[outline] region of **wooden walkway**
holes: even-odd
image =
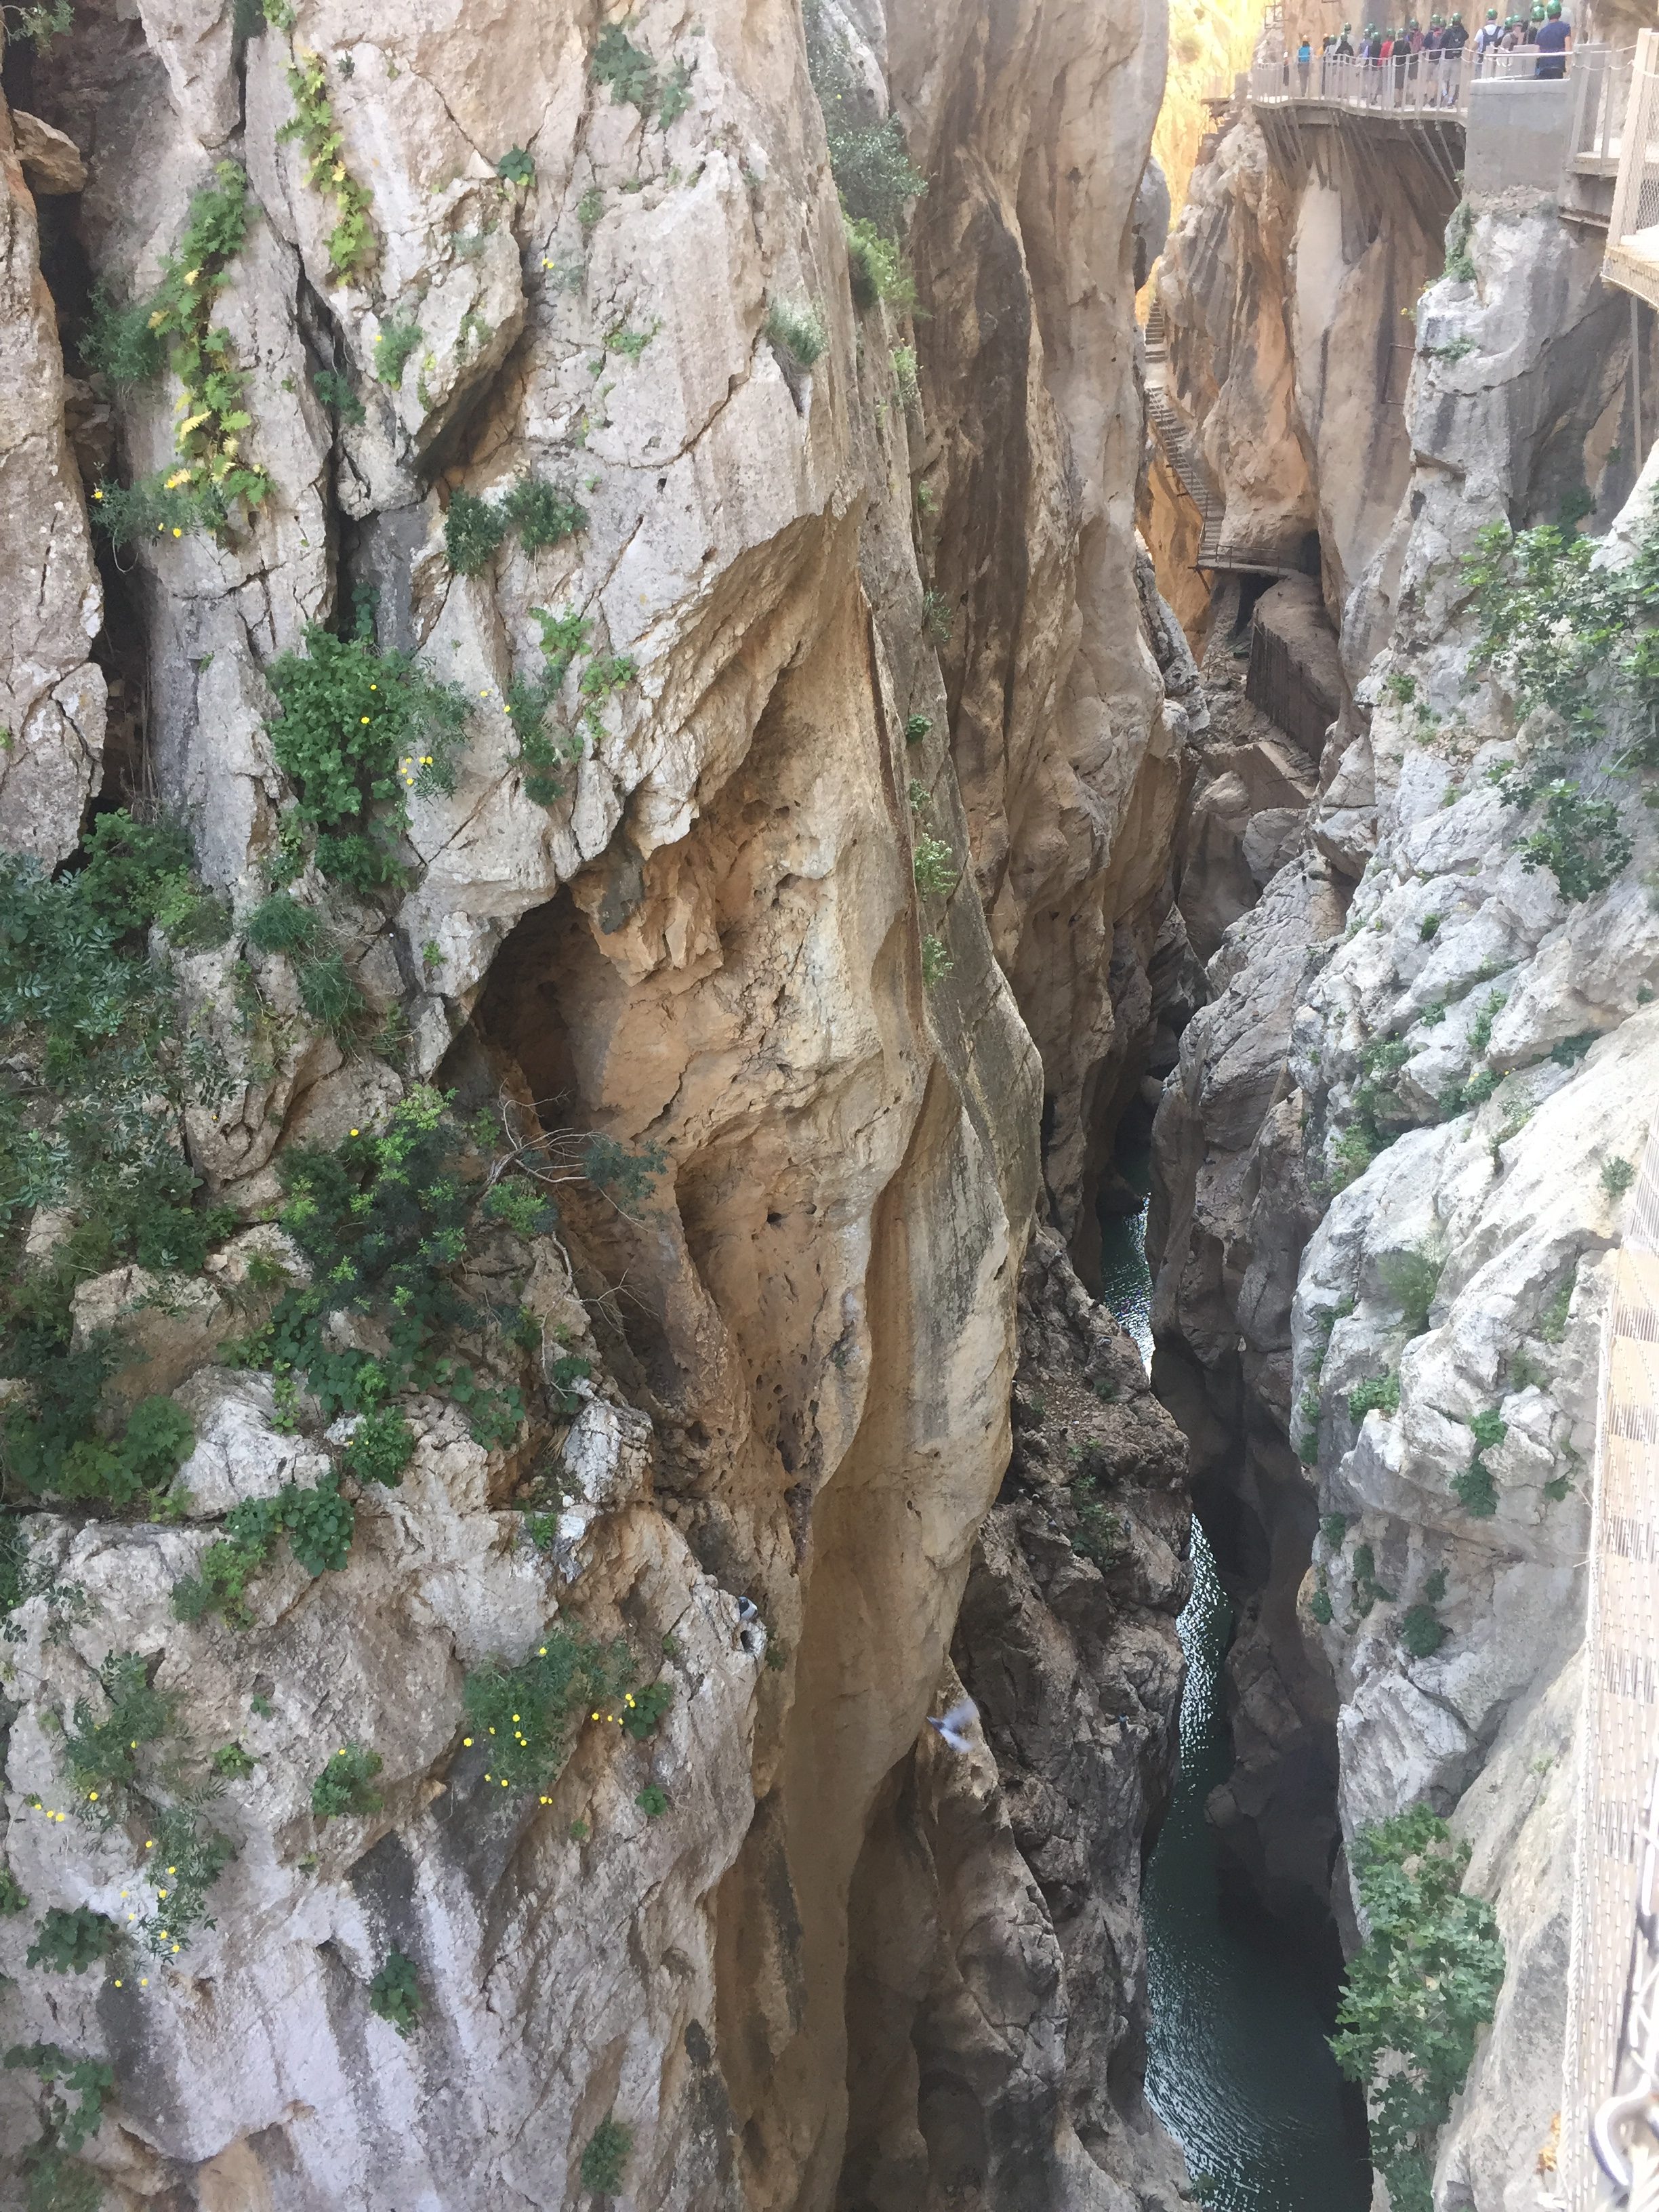
[[[1659,1834],[1649,1840],[1659,1763],[1659,1123],[1642,1162],[1605,1327],[1595,1471],[1565,2087],[1558,2203],[1571,2212],[1620,2204],[1659,2204],[1659,2158],[1652,2128],[1659,2101],[1659,2021],[1652,1994],[1659,1985],[1659,1926],[1655,1920]],[[1613,2193],[1591,2148],[1592,2124],[1600,2111],[1606,2128],[1615,2089],[1622,2106],[1611,2140],[1638,2155],[1638,2188],[1627,2200]],[[1650,2162],[1650,2195],[1641,2181],[1642,2161]]]
[[[1195,568],[1212,569],[1217,567],[1225,505],[1212,486],[1198,444],[1185,419],[1167,397],[1168,349],[1166,325],[1162,303],[1154,299],[1145,330],[1145,380],[1148,416],[1164,459],[1200,517],[1201,532]]]

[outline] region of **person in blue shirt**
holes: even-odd
[[[1304,35],[1297,49],[1296,57],[1301,96],[1307,97],[1312,52],[1310,39]]]
[[[1547,0],[1545,20],[1536,27],[1536,44],[1540,57],[1534,68],[1534,77],[1559,79],[1566,74],[1566,56],[1571,48],[1571,29],[1563,15],[1561,0]]]

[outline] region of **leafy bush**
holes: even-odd
[[[146,299],[123,304],[115,302],[100,284],[92,289],[88,319],[80,337],[80,351],[85,365],[118,386],[145,381],[160,374],[165,361],[165,346],[159,332],[150,325],[151,303]]]
[[[1415,1337],[1426,1330],[1443,1262],[1420,1250],[1413,1249],[1386,1254],[1379,1263],[1378,1273],[1385,1291],[1399,1310],[1411,1336]]]
[[[635,1802],[648,1818],[656,1818],[667,1810],[670,1802],[667,1794],[658,1784],[651,1784],[646,1785],[636,1796]]]
[[[580,2163],[580,2179],[583,2187],[599,2195],[611,2195],[620,2188],[633,2145],[632,2130],[608,2113],[585,2146]]]
[[[1309,1608],[1311,1617],[1322,1626],[1330,1626],[1334,1619],[1334,1606],[1328,1589],[1322,1583],[1315,1589],[1309,1600]]]
[[[1492,2019],[1505,1962],[1490,1906],[1460,1892],[1470,1847],[1453,1840],[1444,1822],[1421,1806],[1360,1832],[1352,1846],[1352,1865],[1367,1940],[1349,1966],[1333,2048],[1343,2075],[1366,2087],[1370,2113],[1373,2157],[1397,2212],[1431,2212],[1431,2142],[1467,2077],[1480,2027]]]
[[[9,1868],[0,1868],[0,1917],[12,1917],[27,1910],[29,1899]]]
[[[167,1807],[155,1816],[155,1865],[159,1869],[156,1906],[140,1923],[140,1932],[151,1955],[168,1960],[179,1954],[198,1927],[216,1925],[206,1911],[206,1893],[238,1850],[231,1838],[207,1825],[196,1806],[187,1802]]]
[[[892,349],[890,356],[901,404],[906,409],[920,407],[921,397],[916,352],[912,346],[901,345]]]
[[[913,853],[913,872],[918,891],[926,896],[947,896],[954,889],[961,874],[953,849],[942,840],[926,836],[917,838]]]
[[[1545,1341],[1556,1345],[1563,1343],[1568,1322],[1577,1267],[1567,1273],[1541,1307],[1536,1330],[1537,1335]]]
[[[362,1415],[344,1453],[344,1463],[349,1472],[361,1482],[373,1482],[389,1487],[397,1486],[415,1449],[415,1435],[408,1422],[393,1408],[383,1407]]]
[[[349,1815],[366,1816],[380,1809],[384,1802],[383,1794],[373,1786],[385,1763],[379,1753],[354,1742],[340,1748],[312,1783],[311,1810],[320,1821]]]
[[[1589,799],[1576,783],[1557,778],[1543,788],[1544,820],[1542,825],[1522,840],[1518,849],[1524,869],[1547,867],[1555,876],[1563,898],[1578,903],[1608,887],[1633,856],[1633,842],[1621,827],[1616,802]]]
[[[1592,1030],[1578,1033],[1559,1041],[1552,1048],[1549,1057],[1554,1064],[1567,1067],[1577,1066],[1598,1040],[1601,1032]]]
[[[245,1597],[249,1581],[271,1559],[283,1535],[287,1534],[295,1559],[314,1577],[345,1567],[355,1524],[354,1508],[339,1492],[337,1478],[330,1474],[314,1487],[287,1484],[273,1497],[243,1501],[225,1518],[225,1537],[212,1543],[203,1555],[198,1576],[183,1577],[172,1590],[173,1612],[180,1620],[197,1621],[216,1611],[233,1629],[246,1629],[254,1620]]]
[[[657,114],[658,125],[665,131],[690,107],[692,65],[677,58],[663,86]]]
[[[1433,1656],[1446,1639],[1449,1632],[1429,1603],[1419,1601],[1407,1607],[1399,1619],[1400,1642],[1410,1656],[1420,1660]]]
[[[501,510],[507,523],[517,531],[526,552],[534,553],[543,547],[560,544],[586,526],[589,519],[586,511],[570,495],[541,480],[527,477],[518,480],[505,497]]]
[[[1626,1194],[1636,1180],[1636,1170],[1629,1161],[1614,1155],[1603,1163],[1600,1173],[1601,1188],[1609,1201],[1615,1202]]]
[[[1076,1523],[1071,1540],[1073,1550],[1095,1565],[1104,1574],[1124,1557],[1129,1531],[1122,1516],[1106,1506],[1099,1495],[1097,1480],[1092,1474],[1084,1474],[1074,1478],[1069,1488]]]
[[[1347,1516],[1333,1512],[1322,1516],[1320,1526],[1320,1533],[1328,1547],[1333,1551],[1340,1551],[1345,1544],[1349,1523]]]
[[[1419,936],[1420,940],[1425,942],[1432,940],[1437,933],[1443,917],[1439,913],[1432,912],[1424,916],[1419,925]]]
[[[1394,1593],[1380,1583],[1376,1577],[1374,1548],[1369,1542],[1361,1541],[1354,1549],[1352,1571],[1355,1614],[1358,1619],[1366,1617],[1376,1601],[1393,1602]]]
[[[1469,1423],[1476,1447],[1468,1467],[1452,1478],[1451,1489],[1472,1518],[1491,1517],[1497,1510],[1498,1496],[1494,1480],[1485,1462],[1484,1453],[1501,1443],[1507,1433],[1507,1425],[1496,1410],[1486,1410],[1474,1416]]]
[[[1475,1455],[1466,1468],[1455,1474],[1450,1480],[1452,1491],[1472,1518],[1492,1517],[1497,1510],[1498,1495],[1494,1480],[1480,1456]]]
[[[400,651],[380,652],[365,634],[341,639],[315,625],[307,632],[305,652],[281,655],[265,672],[282,709],[270,733],[276,762],[298,793],[295,813],[317,834],[316,857],[319,869],[362,891],[399,878],[395,850],[385,841],[386,827],[402,826],[408,792],[451,792],[468,708],[458,687],[435,680]]]
[[[775,301],[769,305],[762,334],[788,363],[801,370],[810,369],[823,354],[828,339],[821,312],[814,306]]]
[[[296,969],[295,979],[301,1001],[308,1017],[319,1026],[337,1036],[348,1031],[364,1010],[364,1002],[360,988],[339,951],[332,951],[303,961]]]
[[[645,1741],[654,1733],[672,1705],[674,1693],[672,1683],[660,1680],[635,1692],[626,1692],[623,1699],[622,1724],[625,1731],[634,1741]]]
[[[931,990],[950,975],[953,968],[953,960],[944,941],[935,935],[928,934],[923,937],[921,946],[921,964],[924,987]]]
[[[923,592],[921,613],[923,635],[932,643],[940,646],[949,643],[954,624],[954,612],[946,597],[937,590],[930,588]]]
[[[843,217],[852,298],[860,309],[868,310],[885,301],[902,313],[914,307],[915,298],[915,281],[895,240],[884,234],[872,222]]]
[[[366,421],[366,411],[347,377],[325,367],[313,372],[312,380],[313,389],[325,407],[340,421],[353,425],[362,425]]]
[[[374,341],[374,368],[376,380],[393,389],[400,388],[408,361],[421,343],[425,333],[412,316],[403,318],[392,317],[383,322]]]
[[[1331,1153],[1333,1189],[1340,1190],[1361,1176],[1383,1147],[1374,1133],[1357,1122],[1342,1131]]]
[[[507,522],[504,511],[458,488],[452,495],[445,521],[446,556],[456,574],[471,577],[483,572],[507,534]]]
[[[658,88],[655,66],[649,55],[633,44],[620,24],[608,23],[602,27],[590,58],[590,70],[596,82],[609,86],[613,104],[632,104],[645,116],[657,104]]]
[[[484,1779],[502,1788],[531,1787],[545,1791],[559,1771],[566,1754],[569,1723],[581,1704],[608,1705],[620,1696],[633,1671],[625,1644],[599,1645],[580,1632],[550,1627],[536,1650],[517,1667],[492,1662],[468,1675],[464,1693],[465,1709],[474,1732],[464,1741],[469,1746],[480,1738],[490,1761]]]
[[[35,2073],[46,2091],[43,2134],[21,2153],[21,2169],[27,2179],[25,2212],[96,2212],[104,2201],[104,2186],[94,2172],[79,2162],[77,2154],[100,2128],[104,2098],[113,2088],[113,2071],[101,2062],[73,2059],[54,2043],[8,2048],[3,2062],[7,2069],[27,2069]]]
[[[1507,993],[1496,990],[1489,995],[1482,1006],[1472,1027],[1469,1040],[1472,1052],[1477,1056],[1485,1053],[1490,1042],[1492,1030],[1497,1016],[1507,1002]]]
[[[422,1998],[414,1963],[400,1952],[393,1948],[369,1985],[369,2003],[371,2011],[393,2026],[401,2039],[407,2039],[418,2026]]]
[[[256,1771],[257,1762],[239,1742],[234,1741],[222,1746],[214,1753],[211,1763],[214,1773],[226,1780],[246,1779]]]
[[[1475,283],[1477,274],[1469,246],[1474,217],[1471,203],[1466,198],[1459,201],[1448,222],[1445,234],[1444,276],[1457,282]]]
[[[116,1927],[107,1917],[84,1905],[70,1910],[49,1908],[38,1925],[36,1939],[27,1953],[26,1964],[55,1972],[72,1972],[78,1975],[104,1960],[114,1948],[118,1940]]]
[[[514,145],[500,157],[495,165],[495,173],[514,186],[526,186],[533,180],[534,161],[523,147]]]
[[[1347,1397],[1347,1409],[1351,1419],[1360,1423],[1371,1410],[1377,1410],[1391,1416],[1399,1411],[1401,1390],[1398,1372],[1391,1372],[1379,1377],[1369,1378],[1350,1391]]]
[[[907,717],[903,728],[904,741],[908,745],[918,743],[930,732],[933,724],[931,718],[918,713]]]
[[[77,1698],[73,1710],[74,1728],[64,1730],[64,1755],[70,1782],[86,1807],[100,1808],[93,1816],[101,1826],[112,1825],[119,1807],[115,1793],[137,1780],[138,1750],[164,1738],[173,1726],[173,1699],[151,1687],[146,1662],[137,1654],[111,1651],[100,1664],[99,1684],[108,1709],[100,1720],[88,1698]]]
[[[328,240],[329,260],[337,277],[346,283],[365,277],[377,259],[377,243],[368,218],[371,191],[350,175],[345,161],[343,137],[328,95],[326,64],[319,52],[301,49],[285,75],[295,106],[295,115],[276,133],[279,141],[297,139],[305,152],[304,182],[333,202],[335,219]]]
[[[316,939],[320,919],[314,910],[304,906],[285,891],[276,891],[261,902],[247,919],[246,933],[249,942],[262,951],[289,955],[308,950]]]

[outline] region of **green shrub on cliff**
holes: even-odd
[[[1431,2212],[1431,2142],[1467,2077],[1480,2027],[1491,2021],[1504,1973],[1504,1953],[1490,1905],[1460,1892],[1470,1846],[1453,1839],[1445,1822],[1421,1806],[1361,1831],[1352,1845],[1352,1862],[1366,1941],[1350,1965],[1332,2046],[1343,2074],[1368,2091],[1373,2160],[1388,2185],[1395,2212]]]

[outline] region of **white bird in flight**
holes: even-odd
[[[927,1724],[934,1729],[950,1747],[959,1753],[966,1753],[973,1748],[973,1741],[969,1731],[978,1721],[977,1709],[972,1698],[965,1698],[951,1706],[943,1717],[929,1716]]]

